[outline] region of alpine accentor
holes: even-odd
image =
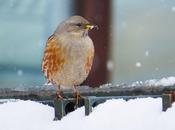
[[[79,92],[77,91],[76,86],[81,84],[87,77],[91,69],[92,63],[93,63],[94,53],[94,47],[93,43],[91,39],[88,35],[88,31],[93,28],[98,26],[96,26],[91,24],[84,18],[80,16],[72,16],[66,20],[61,23],[57,28],[55,32],[48,39],[47,44],[45,48],[44,55],[42,63],[42,70],[44,74],[48,81],[49,82],[58,86],[57,97],[59,98],[63,98],[60,94],[60,86],[63,86],[68,88],[73,87],[78,97]]]

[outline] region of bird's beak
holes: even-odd
[[[90,29],[97,28],[98,30],[98,26],[97,25],[89,24],[85,24],[85,29]]]

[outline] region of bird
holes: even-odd
[[[81,84],[82,82],[86,80],[92,67],[94,56],[94,45],[92,40],[89,36],[88,34],[89,30],[93,29],[94,28],[98,28],[98,26],[90,23],[90,22],[83,17],[78,15],[75,15],[70,17],[64,21],[60,23],[52,35],[48,38],[44,52],[42,63],[42,70],[48,82],[58,87],[57,91],[57,95],[56,93],[58,99],[64,99],[61,95],[60,90],[61,86],[64,86],[64,88],[73,88],[77,101],[80,94],[81,93],[77,90],[77,86]]]

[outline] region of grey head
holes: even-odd
[[[96,25],[90,24],[90,22],[81,16],[75,15],[76,16],[72,16],[66,20],[61,23],[57,28],[55,32],[57,34],[64,34],[79,36],[88,36],[88,32],[89,30],[95,28],[93,27],[97,27]]]

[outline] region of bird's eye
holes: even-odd
[[[81,23],[77,23],[76,26],[81,27],[83,25]]]

